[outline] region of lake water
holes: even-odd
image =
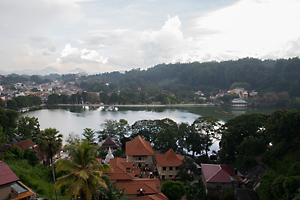
[[[83,107],[75,106],[73,107],[50,108],[27,112],[22,114],[24,116],[34,117],[38,118],[42,130],[46,128],[56,128],[64,136],[64,140],[69,134],[81,135],[83,133],[83,129],[90,128],[97,131],[102,129],[101,126],[105,121],[107,119],[117,120],[122,119],[126,119],[130,125],[139,120],[146,120],[170,118],[171,119],[178,123],[185,122],[191,124],[200,116],[212,116],[218,118],[224,124],[226,121],[244,113],[264,113],[269,114],[275,109],[267,108],[252,109],[248,108],[230,108],[208,107],[173,107],[169,108],[163,107],[157,107],[153,108],[147,107],[140,107],[138,108],[134,107],[130,108],[126,107],[119,107],[117,111],[105,111],[99,107]],[[216,111],[223,110],[232,113],[232,115],[224,115],[216,113]],[[218,144],[214,144],[213,149],[218,148]]]

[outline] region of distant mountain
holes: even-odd
[[[40,70],[34,70],[30,69],[20,70],[8,71],[0,70],[0,74],[3,75],[8,75],[14,73],[20,75],[39,75],[43,76],[53,74],[66,74],[70,73],[71,74],[75,74],[80,72],[84,72],[88,74],[90,73],[80,68],[77,68],[68,72],[64,73],[59,72],[58,70],[52,67],[48,67]]]
[[[16,74],[23,75],[43,75],[41,76],[52,74],[59,74],[58,70],[52,67],[48,67],[40,70],[36,70],[28,69],[22,70],[6,71],[0,70],[0,74],[2,75],[6,75],[14,73]]]

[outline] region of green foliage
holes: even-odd
[[[13,99],[12,100],[8,100],[7,103],[7,107],[8,109],[17,110],[18,106],[17,102]]]
[[[35,142],[37,140],[37,136],[40,132],[40,125],[38,119],[38,118],[26,116],[25,117],[23,116],[18,120],[17,125],[16,134],[23,140],[30,139]]]
[[[49,167],[51,163],[52,165],[52,160],[55,154],[61,149],[62,145],[62,134],[57,134],[60,132],[54,128],[47,128],[39,133],[38,138],[38,144],[39,148],[42,152],[46,153],[47,157],[47,164]]]
[[[208,199],[206,193],[205,188],[202,181],[201,180],[197,182],[192,184],[188,183],[187,182],[185,186],[186,188],[186,194],[187,200],[206,200]]]
[[[236,160],[238,153],[239,156],[247,153],[251,151],[251,155],[255,155],[260,152],[263,151],[264,147],[260,147],[259,149],[254,149],[253,153],[250,148],[249,150],[242,148],[253,144],[257,146],[265,142],[265,136],[263,130],[269,116],[265,114],[243,114],[239,116],[230,120],[223,126],[222,131],[222,138],[220,142],[220,150],[219,154],[221,159],[221,162],[226,163],[233,164]],[[241,152],[237,151],[240,150]]]
[[[34,166],[38,164],[39,162],[39,156],[38,158],[37,153],[34,149],[30,148],[30,149],[28,148],[24,150],[24,154],[23,158],[28,160],[28,164],[31,164],[29,165]]]
[[[213,143],[212,142],[213,139],[219,139],[219,130],[220,126],[219,119],[210,116],[206,116],[204,117],[200,117],[195,120],[192,125],[192,128],[194,132],[199,134],[202,139],[204,143],[204,149],[207,156],[210,149],[210,147]]]
[[[179,200],[185,195],[186,191],[186,189],[182,183],[178,181],[168,180],[164,182],[161,189],[161,192],[164,193],[169,200]]]
[[[96,133],[95,130],[89,128],[85,128],[84,131],[84,133],[82,134],[85,138],[90,144],[94,144],[95,142],[95,137]]]
[[[19,160],[23,159],[24,152],[20,147],[13,145],[15,146],[10,147],[8,151],[5,154],[5,160]]]
[[[40,165],[36,165],[33,167],[34,166],[28,164],[27,160],[8,160],[10,161],[6,161],[8,165],[11,169],[19,178],[23,183],[34,191],[41,197],[49,198],[53,199],[54,197],[54,188],[51,176],[51,170],[45,167]]]
[[[222,193],[220,200],[237,200],[235,193],[233,190],[224,190]]]
[[[197,172],[197,168],[195,164],[194,165],[194,160],[192,158],[186,157],[186,158],[182,160],[182,164],[180,165],[179,166],[179,170],[177,174],[177,175],[183,183],[187,183],[190,182],[194,180],[194,176],[192,174],[192,176],[188,174],[188,171],[192,171],[190,172],[195,173]]]
[[[60,159],[57,164],[56,171],[57,173],[61,172],[65,172],[67,174],[58,178],[55,187],[60,188],[64,186],[68,186],[67,193],[67,197],[71,197],[85,199],[90,200],[99,194],[98,186],[102,187],[107,188],[105,181],[101,177],[103,171],[111,170],[109,166],[105,164],[103,165],[99,163],[95,157],[97,151],[97,147],[89,144],[86,140],[81,141],[83,142],[71,147],[68,152],[72,159]]]

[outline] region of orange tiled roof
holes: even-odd
[[[129,180],[134,179],[134,175],[132,172],[128,172],[127,173],[126,168],[131,168],[132,170],[133,164],[132,162],[126,162],[126,159],[124,158],[112,158],[111,160],[110,158],[109,164],[113,170],[109,173],[109,176],[111,180]]]
[[[167,153],[161,155],[157,155],[155,156],[157,163],[158,166],[166,167],[173,166],[180,166],[178,165],[182,164],[183,156],[182,156],[178,154],[174,154],[176,153],[172,150],[174,149],[170,149],[170,150],[166,152]]]
[[[129,194],[137,194],[137,191],[141,189],[143,189],[146,195],[147,194],[154,194],[158,192],[157,188],[161,186],[160,185],[159,179],[134,179],[130,181],[118,181],[112,184],[118,188],[123,189],[124,189],[124,193]]]
[[[168,199],[163,193],[159,193],[157,194],[150,195],[135,197],[136,198],[132,198],[132,200],[168,200]]]
[[[22,141],[15,144],[12,146],[17,146],[21,148],[23,150],[24,150],[31,147],[33,148],[33,147],[37,145],[34,143],[29,139],[26,140]]]
[[[137,136],[134,140],[127,142],[126,141],[126,145],[125,154],[128,155],[154,155],[154,151],[153,150],[150,142],[144,140],[139,136]]]

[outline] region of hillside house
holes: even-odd
[[[164,180],[165,179],[175,179],[177,178],[177,174],[179,170],[179,165],[181,165],[182,164],[183,156],[175,153],[172,148],[170,150],[165,153],[166,154],[156,155],[155,157],[156,159],[158,172],[160,179]]]
[[[141,197],[148,199],[150,199],[153,197],[158,200],[164,200],[167,198],[163,194],[159,192],[161,187],[159,179],[155,178],[139,178],[142,173],[140,168],[134,167],[132,162],[126,162],[126,158],[111,158],[109,164],[113,170],[106,173],[110,178],[114,186],[121,189],[124,189],[124,193],[126,193],[131,199],[135,199]]]
[[[217,198],[221,196],[222,190],[235,190],[233,189],[239,187],[239,185],[241,181],[240,177],[236,174],[233,168],[232,168],[228,165],[205,164],[201,164],[202,172],[202,180],[203,182],[208,196],[213,198]]]
[[[0,161],[0,200],[5,200],[9,199],[14,200],[20,199],[25,200],[29,200],[34,194],[34,192],[32,191],[19,181],[19,179],[14,173],[4,162]]]
[[[125,153],[127,162],[133,162],[133,166],[138,167],[149,167],[153,166],[153,164],[154,152],[150,143],[150,142],[144,140],[139,136],[137,136],[134,140],[126,142]]]

